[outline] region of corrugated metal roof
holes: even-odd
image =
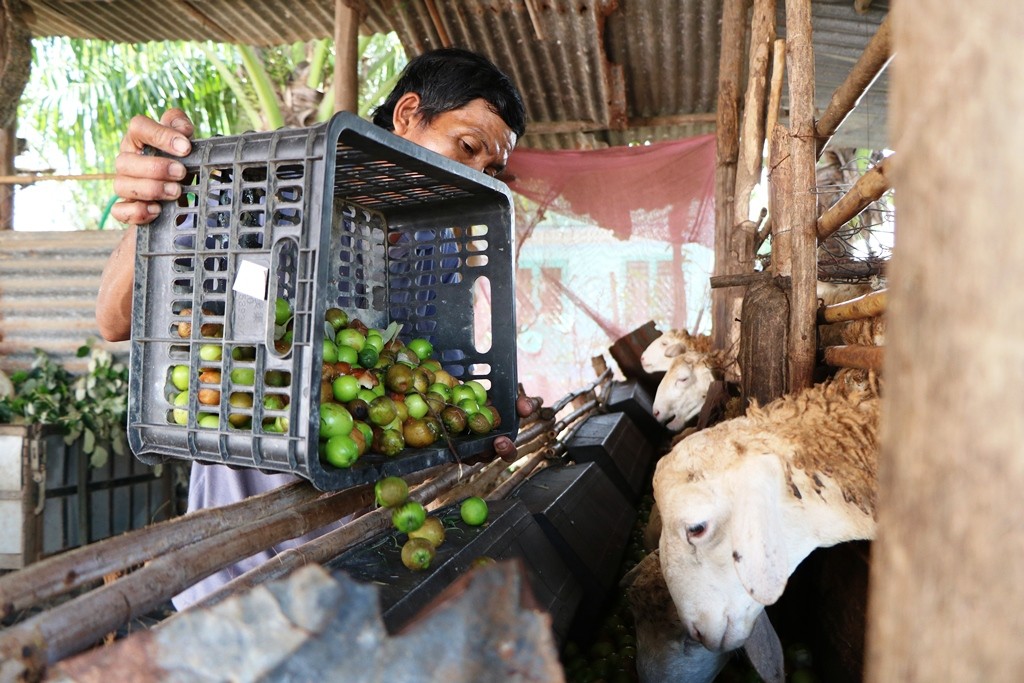
[[[722,0],[382,0],[367,3],[363,31],[395,31],[411,56],[442,45],[458,45],[485,54],[511,74],[524,93],[530,126],[521,145],[548,149],[597,147],[676,138],[713,131]],[[29,22],[34,35],[65,35],[131,42],[155,40],[209,40],[268,45],[332,36],[335,0],[169,0],[164,2],[55,0],[23,0],[33,12]],[[888,0],[875,0],[865,14],[856,13],[853,0],[815,0],[812,5],[817,75],[816,101],[822,110],[888,11]],[[836,145],[885,147],[886,80],[884,74],[837,136]],[[784,36],[784,0],[779,0],[779,33]]]
[[[83,372],[87,361],[75,357],[76,350],[90,337],[100,340],[95,318],[95,307],[100,275],[108,256],[121,237],[121,231],[41,232],[0,231],[0,369],[7,371],[30,366],[35,357],[34,348],[41,348],[74,372]],[[127,353],[128,343],[110,344],[103,342],[98,345],[115,353]]]

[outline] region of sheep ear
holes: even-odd
[[[783,473],[777,458],[770,455],[747,456],[736,474],[735,502],[731,522],[734,567],[746,591],[759,603],[769,605],[775,603],[782,594],[788,579],[788,566],[781,517],[781,485]]]
[[[675,343],[670,345],[666,348],[665,355],[666,357],[671,358],[682,355],[686,352],[686,348],[683,344]]]

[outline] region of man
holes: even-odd
[[[410,62],[387,100],[374,112],[374,123],[408,140],[492,176],[499,175],[525,128],[525,110],[520,94],[510,79],[485,58],[462,49],[443,49],[423,54]],[[97,301],[96,317],[102,336],[111,342],[130,338],[136,235],[137,226],[152,222],[161,211],[161,202],[179,197],[186,168],[174,158],[142,154],[147,146],[175,156],[188,155],[194,126],[182,110],[170,109],[157,122],[141,115],[132,118],[116,161],[115,191],[122,200],[114,205],[110,214],[129,226],[104,269]],[[225,505],[277,487],[296,479],[286,474],[267,475],[253,469],[233,470],[221,465],[196,464],[192,467],[188,511]],[[309,538],[290,541],[229,567],[174,598],[180,610],[245,571],[269,559],[274,552],[297,545]],[[515,447],[507,437],[498,437],[493,446],[501,457],[514,457]]]

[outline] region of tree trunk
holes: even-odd
[[[894,52],[890,126],[897,157],[893,176],[899,195],[899,244],[891,266],[886,386],[882,416],[878,534],[873,551],[866,678],[870,683],[942,681],[1004,683],[1021,680],[1024,665],[1024,453],[1024,234],[1013,222],[1024,177],[1024,133],[1017,120],[1024,105],[1024,16],[1018,4],[995,0],[955,3],[901,0],[893,6]]]

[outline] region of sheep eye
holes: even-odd
[[[703,536],[707,530],[707,523],[701,523],[689,526],[687,526],[686,531],[687,537],[691,539],[695,538],[699,538]]]

